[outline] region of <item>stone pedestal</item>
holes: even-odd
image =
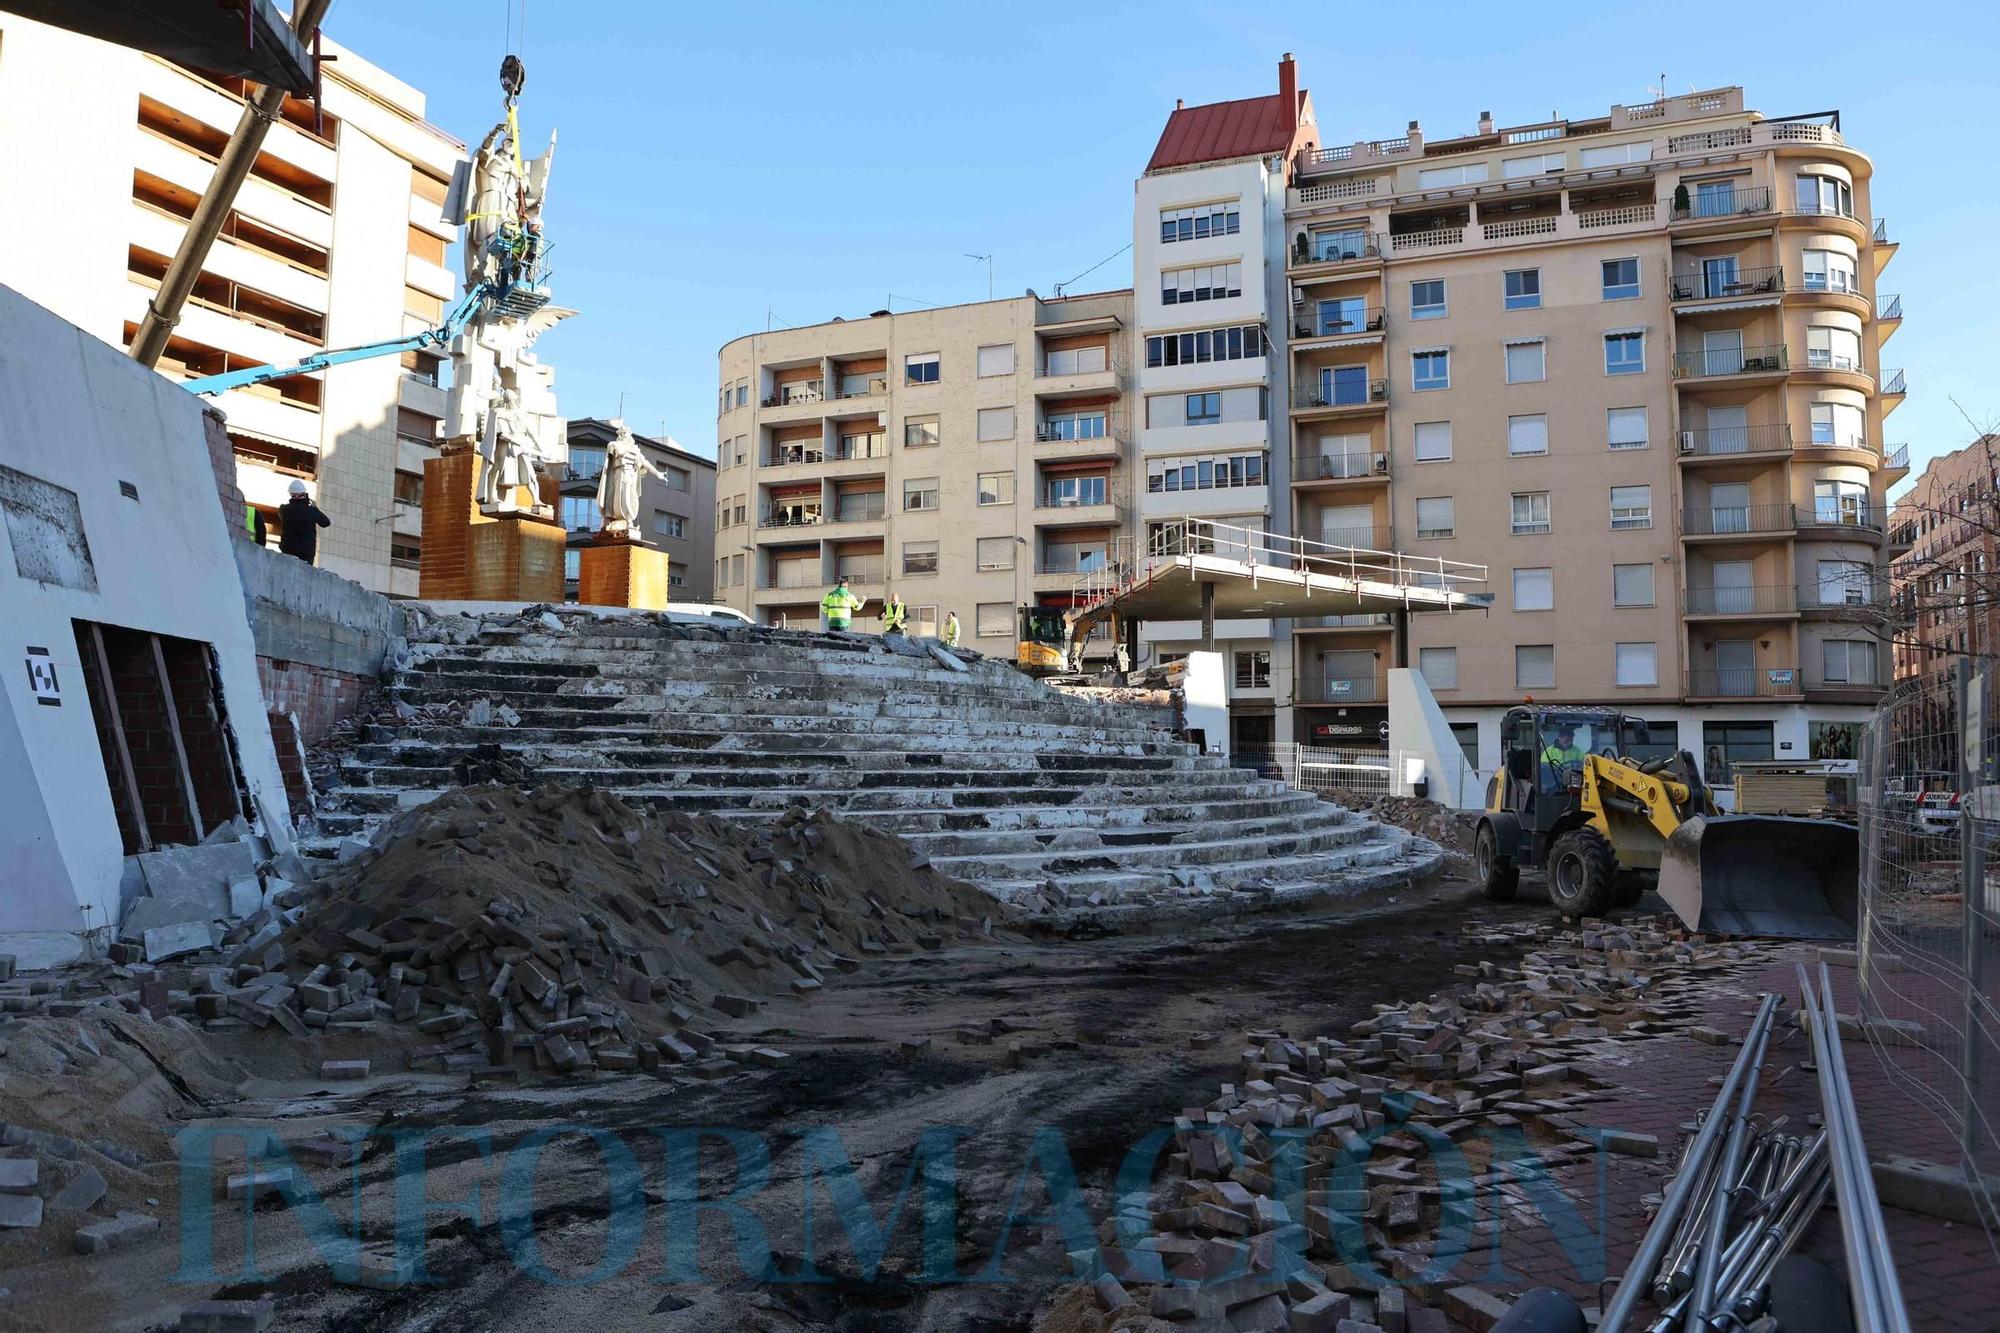
[[[622,535],[599,532],[580,552],[578,603],[655,610],[664,610],[671,599],[669,554]]]
[[[425,463],[422,544],[419,569],[419,596],[424,599],[560,603],[564,598],[564,531],[559,522],[523,512],[490,516],[481,512],[475,500],[483,460],[474,448],[451,448]],[[530,493],[523,497],[532,503],[543,498]]]

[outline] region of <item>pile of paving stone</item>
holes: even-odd
[[[1120,1203],[1127,1224],[1148,1238],[1129,1251],[1117,1248],[1118,1222],[1105,1223],[1095,1282],[1098,1302],[1107,1313],[1138,1304],[1155,1317],[1243,1331],[1364,1329],[1443,1330],[1445,1316],[1472,1328],[1488,1328],[1507,1306],[1487,1289],[1436,1281],[1425,1273],[1442,1227],[1484,1249],[1494,1241],[1474,1202],[1599,1149],[1651,1158],[1660,1148],[1648,1135],[1594,1132],[1578,1112],[1604,1095],[1576,1062],[1615,1053],[1621,1043],[1677,1036],[1720,1042],[1731,1038],[1703,1026],[1693,990],[1704,977],[1768,959],[1767,945],[1710,942],[1682,931],[1670,918],[1636,918],[1614,924],[1467,926],[1471,941],[1507,951],[1529,948],[1517,966],[1488,961],[1460,967],[1470,987],[1419,1003],[1384,1006],[1342,1035],[1294,1039],[1279,1032],[1251,1032],[1242,1051],[1241,1080],[1177,1118],[1164,1209],[1145,1196]]]

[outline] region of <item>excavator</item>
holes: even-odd
[[[1653,887],[1691,930],[1808,939],[1853,939],[1858,905],[1858,840],[1856,827],[1830,820],[1722,814],[1694,756],[1686,751],[1640,759],[1632,751],[1653,749],[1645,721],[1608,709],[1528,705],[1510,709],[1502,719],[1503,764],[1490,781],[1475,837],[1475,872],[1489,900],[1513,900],[1522,869],[1543,868],[1551,904],[1566,918],[1601,916],[1614,907],[1631,905]]]

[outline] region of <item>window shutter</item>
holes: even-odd
[[[1615,606],[1650,606],[1654,600],[1654,570],[1651,564],[1619,564],[1613,566]]]

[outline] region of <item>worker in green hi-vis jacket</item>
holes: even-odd
[[[835,588],[822,599],[821,607],[829,629],[836,631],[847,631],[851,625],[853,614],[865,606],[868,599],[858,597],[849,590],[845,577],[838,579]]]

